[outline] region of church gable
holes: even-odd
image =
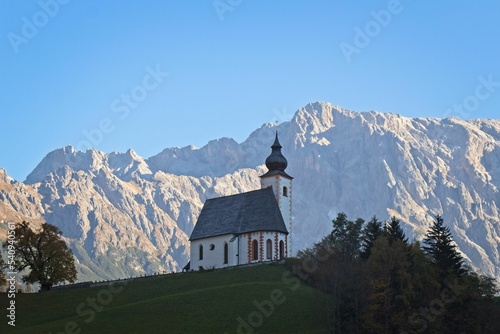
[[[258,231],[275,231],[288,234],[286,226],[281,213],[275,196],[271,188],[268,188],[245,193],[217,198],[207,200],[204,205],[190,238],[191,241],[199,239],[228,234],[239,234]]]

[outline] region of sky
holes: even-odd
[[[92,147],[105,152],[124,152],[130,148],[146,159],[168,147],[201,146],[214,139],[230,136],[240,143],[264,123],[289,121],[297,110],[314,101],[328,102],[350,110],[391,112],[410,117],[498,118],[500,107],[500,2],[492,0],[480,1],[441,1],[437,2],[412,0],[368,1],[213,0],[153,1],[42,0],[36,1],[0,0],[0,167],[16,180],[23,181],[49,151],[70,145],[82,151]]]

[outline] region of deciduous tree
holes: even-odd
[[[371,254],[366,263],[366,275],[371,288],[369,295],[366,311],[364,315],[366,333],[399,333],[404,329],[407,324],[408,310],[411,302],[410,297],[412,293],[410,286],[411,276],[408,272],[410,267],[406,254],[407,246],[400,240],[396,240],[390,245],[387,237],[381,237],[374,242]]]
[[[67,281],[74,282],[77,276],[77,272],[74,263],[74,258],[72,252],[61,238],[62,233],[58,228],[52,225],[44,223],[39,230],[35,231],[30,227],[28,222],[24,222],[17,225],[15,229],[15,234],[16,238],[14,243],[15,249],[15,264],[16,270],[20,272],[26,269],[30,272],[23,276],[23,281],[30,284],[39,283],[41,286],[41,291],[48,291],[55,284]],[[8,246],[4,243],[4,247]]]
[[[361,232],[364,221],[363,219],[359,218],[354,222],[347,219],[346,213],[339,213],[336,219],[332,221],[333,225],[333,230],[330,235],[331,243],[338,252],[342,260],[349,261],[358,258],[361,245]]]

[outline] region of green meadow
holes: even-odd
[[[305,333],[310,334],[327,332],[328,307],[326,295],[302,283],[292,275],[286,265],[272,264],[152,277],[119,282],[111,286],[106,284],[95,286],[32,294],[16,294],[15,328],[7,325],[8,299],[6,294],[0,294],[0,306],[2,310],[1,333],[72,333],[268,333]]]

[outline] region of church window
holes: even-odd
[[[215,248],[215,245],[214,244],[210,244],[210,249],[212,252]]]
[[[199,250],[199,260],[203,260],[203,247],[200,243]]]
[[[272,243],[271,239],[267,239],[266,244],[266,258],[269,260],[273,259],[272,258]]]
[[[252,245],[252,259],[255,261],[259,260],[258,259],[258,242],[257,240],[253,240]]]
[[[228,262],[228,245],[226,241],[224,244],[224,262],[222,263],[227,264]]]
[[[288,197],[288,189],[285,185],[283,188],[283,195],[284,197]]]
[[[279,243],[279,251],[280,259],[283,259],[284,257],[284,242],[281,240]]]

